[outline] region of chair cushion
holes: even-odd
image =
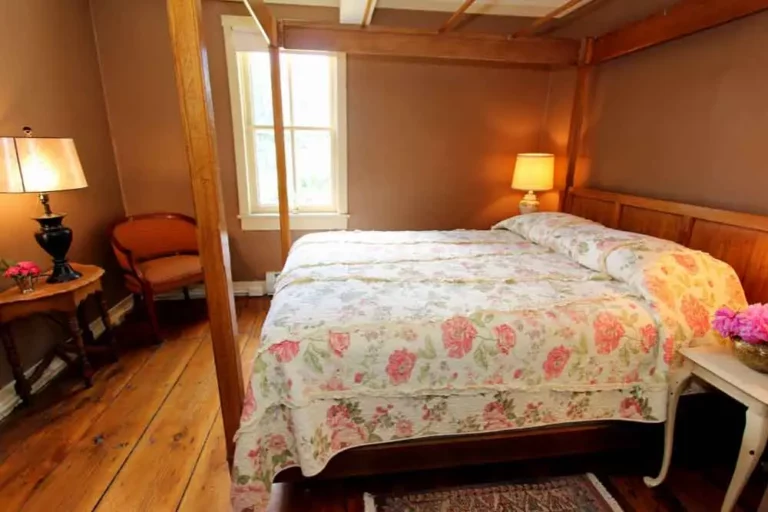
[[[150,284],[154,291],[165,291],[180,287],[202,279],[202,266],[198,255],[175,255],[142,262],[138,266],[145,278]]]

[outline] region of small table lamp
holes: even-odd
[[[554,155],[545,153],[520,153],[517,157],[511,189],[528,191],[519,204],[519,209],[521,214],[532,213],[538,211],[539,202],[534,193],[536,191],[543,191],[553,189],[554,171]]]
[[[38,193],[45,214],[34,219],[40,223],[40,231],[34,235],[38,243],[53,259],[54,266],[51,275],[48,279],[48,283],[61,283],[77,279],[82,276],[68,264],[66,256],[72,241],[72,230],[61,223],[66,214],[52,213],[49,203],[48,192],[86,188],[87,184],[73,140],[68,138],[39,138],[31,136],[31,129],[24,127],[26,137],[18,138],[5,137],[0,139],[0,193]]]

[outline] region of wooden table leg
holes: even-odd
[[[100,309],[102,321],[104,325],[104,335],[111,349],[114,360],[117,361],[118,357],[118,349],[116,341],[116,337],[114,331],[110,316],[109,309],[103,295],[103,291],[99,290],[95,293],[95,297]]]
[[[74,372],[80,369],[76,367],[77,359],[72,357],[71,357],[66,344],[60,344],[55,346],[53,350],[55,355],[65,363],[70,370]]]
[[[764,450],[768,436],[768,407],[762,405],[748,407],[746,414],[746,423],[741,446],[735,469],[720,512],[730,512],[736,504],[737,500],[759,460]]]
[[[74,341],[78,356],[83,378],[87,387],[92,387],[92,377],[94,372],[88,359],[85,349],[84,341],[82,335],[82,331],[78,322],[77,316],[74,312],[69,315],[68,322],[70,331]]]
[[[82,331],[83,340],[87,344],[94,344],[94,336],[91,330],[85,314],[85,301],[78,305],[77,310],[77,317],[79,325]]]
[[[30,383],[26,378],[14,341],[6,325],[0,326],[0,335],[15,382],[14,389],[25,405],[31,403],[32,392]]]
[[[672,373],[670,378],[668,398],[667,417],[665,425],[665,431],[664,450],[661,470],[658,476],[654,478],[650,477],[644,477],[643,481],[649,487],[655,487],[661,484],[666,478],[671,461],[676,415],[677,408],[680,396],[687,386],[692,374],[693,366],[689,361],[686,361],[682,368]]]

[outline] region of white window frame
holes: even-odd
[[[249,168],[245,129],[243,85],[238,66],[237,48],[247,48],[256,51],[264,51],[268,49],[267,43],[250,17],[222,15],[222,24],[224,36],[233,125],[237,179],[239,217],[242,230],[279,230],[279,214],[275,211],[255,211],[251,203],[251,194],[255,197],[256,189]],[[336,143],[333,149],[335,174],[333,174],[335,211],[323,212],[303,212],[297,209],[290,211],[290,225],[292,230],[320,230],[347,229],[349,219],[347,195],[347,125],[346,102],[346,55],[342,53],[334,53],[336,60],[335,92],[336,96],[336,111],[332,113],[336,128]]]

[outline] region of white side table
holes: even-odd
[[[682,349],[681,353],[684,358],[684,364],[680,369],[671,374],[669,386],[669,399],[665,432],[665,444],[661,471],[656,478],[645,477],[644,481],[650,488],[660,485],[666,477],[671,459],[676,411],[679,399],[693,375],[698,377],[747,406],[746,423],[736,467],[721,508],[721,512],[730,512],[736,504],[738,498],[762,454],[768,439],[768,376],[747,368],[733,356],[731,350],[721,347],[698,347]],[[760,504],[759,512],[768,512],[768,491]]]

